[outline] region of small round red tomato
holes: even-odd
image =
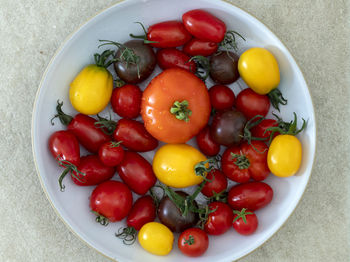
[[[244,235],[249,235],[253,234],[256,230],[258,226],[258,220],[256,214],[255,214],[251,211],[247,210],[244,208],[240,211],[234,210],[233,227],[239,234]]]
[[[235,102],[235,96],[232,90],[226,86],[222,85],[213,85],[209,90],[210,101],[213,108],[217,110],[221,110],[230,109],[232,108]]]
[[[216,169],[215,169],[208,173],[206,177],[209,181],[206,183],[201,191],[201,193],[207,197],[213,197],[217,196],[221,193],[226,190],[228,184],[227,181],[226,177],[223,173]]]
[[[112,93],[111,102],[112,107],[113,111],[119,115],[120,116],[126,118],[135,118],[140,114],[140,110],[141,102],[142,92],[138,86],[129,84],[127,84],[123,86],[118,88],[115,88]]]
[[[147,40],[156,42],[154,43],[150,43],[151,46],[159,48],[166,48],[182,46],[191,39],[191,34],[187,31],[182,23],[178,21],[165,21],[153,25],[148,28]]]
[[[209,214],[208,219],[205,224],[204,226],[204,230],[209,234],[214,235],[220,235],[224,233],[229,230],[232,225],[233,217],[233,213],[231,208],[227,204],[220,202],[213,202],[209,204],[209,210],[215,210],[215,211]]]
[[[124,183],[117,181],[110,180],[100,184],[93,191],[90,198],[90,205],[91,209],[99,215],[96,220],[97,221],[106,224],[109,222],[107,221],[114,222],[119,221],[126,217],[131,209],[133,200],[132,194],[130,190]]]
[[[270,106],[270,101],[267,95],[262,95],[255,93],[252,89],[248,88],[240,92],[237,97],[236,102],[236,108],[240,111],[249,119],[250,119],[257,115],[266,116],[269,110]]]
[[[268,147],[264,142],[260,141],[251,141],[251,145],[245,142],[238,146],[233,146],[226,149],[222,157],[221,163],[223,172],[229,179],[234,181],[238,183],[243,183],[248,182],[251,178],[257,181],[265,180],[270,173],[267,163],[267,159]]]
[[[277,121],[273,119],[264,119],[257,125],[252,128],[251,128],[250,132],[251,130],[252,137],[263,138],[269,139],[272,132],[273,131],[266,131],[266,129],[272,127],[276,127],[279,125]],[[273,136],[274,137],[278,135],[279,133],[280,132],[275,132]]]
[[[178,239],[178,246],[180,251],[185,255],[192,257],[196,257],[200,256],[205,253],[208,248],[209,244],[209,239],[206,233],[202,229],[196,228],[190,228],[181,233]]]
[[[253,211],[257,210],[264,207],[270,203],[273,197],[273,191],[271,187],[267,184],[263,182],[247,182],[249,183],[240,184],[233,186],[230,190],[228,194],[228,203],[233,209],[237,210],[241,210],[242,208],[246,208]]]
[[[165,49],[162,49],[157,52],[157,62],[158,64],[163,70],[171,68],[181,68],[191,72],[194,73],[196,72],[196,65],[194,61],[189,61],[190,57],[181,51],[177,49],[173,48],[169,48]]]
[[[193,38],[185,44],[183,48],[183,52],[190,56],[195,56],[199,55],[204,56],[209,56],[213,54],[217,51],[218,47],[218,43],[202,40],[194,38]]]
[[[151,196],[147,195],[148,196],[143,196],[136,200],[127,218],[127,225],[128,227],[132,227],[137,230],[140,230],[143,225],[149,222],[153,222],[156,217],[156,207],[153,200]]]
[[[220,150],[220,145],[213,140],[210,134],[210,128],[208,125],[203,129],[202,129],[196,137],[196,141],[199,148],[205,155],[210,156],[214,156],[218,154]]]
[[[113,167],[118,165],[119,164],[120,164],[123,159],[124,155],[124,150],[120,144],[121,144],[121,142],[117,142],[109,141],[111,142],[107,142],[100,147],[98,154],[100,159],[104,165]]]
[[[182,17],[183,23],[186,29],[194,36],[199,39],[213,42],[217,43],[221,42],[224,38],[226,31],[226,27],[225,23],[213,15],[203,10],[196,9],[186,12]]]

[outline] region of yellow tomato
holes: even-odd
[[[286,177],[294,175],[298,170],[300,166],[302,158],[302,146],[299,140],[295,136],[291,135],[278,135],[273,139],[269,148],[267,159],[269,168],[272,173],[277,176],[282,177]]]
[[[185,144],[167,144],[158,149],[153,159],[153,170],[158,179],[163,183],[167,185],[172,187],[179,188],[187,187],[199,184],[203,181],[203,177],[196,175],[194,168],[199,162],[207,160],[205,156],[199,151],[195,148],[189,145]]]
[[[110,100],[112,92],[113,86],[113,80],[112,76],[109,71],[105,68],[101,66],[93,65],[89,65],[82,70],[75,78],[70,85],[69,96],[72,106],[79,112],[85,114],[96,114],[102,111],[106,107]]]
[[[280,74],[278,65],[277,61],[271,52],[263,48],[251,48],[243,53],[240,57],[238,63],[238,68],[240,75],[247,85],[254,91],[259,94],[264,95],[268,93],[272,90],[276,88],[280,82]]]
[[[150,222],[142,226],[138,234],[138,240],[141,246],[147,251],[153,254],[158,255],[164,256],[168,254],[172,249],[174,238],[173,233],[164,225],[160,223],[156,222]]]

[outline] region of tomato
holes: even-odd
[[[234,146],[226,149],[222,157],[221,163],[222,169],[224,173],[229,179],[239,183],[243,183],[247,182],[251,179],[258,181],[266,179],[270,172],[270,171],[267,165],[267,161],[268,147],[264,142],[260,141],[251,141],[251,145],[246,142],[238,146]]]
[[[109,166],[105,166],[101,161],[97,155],[89,155],[81,157],[80,162],[77,168],[81,172],[74,171],[71,173],[71,177],[74,183],[80,186],[87,186],[96,185],[101,183],[110,179],[114,176],[115,172],[115,168]],[[82,176],[83,173],[86,176]]]
[[[96,114],[102,111],[107,105],[109,103],[112,92],[113,86],[113,78],[110,72],[106,68],[110,65],[107,61],[109,56],[114,53],[108,49],[101,54],[95,54],[95,60],[96,64],[92,64],[87,66],[81,70],[79,74],[73,80],[70,85],[69,94],[69,98],[72,105],[78,112],[88,115],[89,114]]]
[[[166,144],[158,149],[155,154],[153,160],[153,169],[155,174],[159,181],[167,185],[172,187],[179,188],[187,187],[199,184],[203,181],[203,177],[196,175],[195,169],[195,165],[203,161],[207,160],[205,156],[199,151],[195,148],[189,145],[185,144]]]
[[[272,141],[270,145],[267,158],[268,166],[273,174],[280,177],[286,177],[294,175],[299,169],[301,163],[302,157],[302,146],[299,140],[295,136],[291,135],[277,135]]]
[[[131,190],[140,195],[146,194],[149,189],[155,184],[156,178],[153,172],[151,164],[139,154],[135,152],[126,151],[122,162],[117,167],[117,171],[121,179],[129,186]]]
[[[112,93],[111,102],[112,107],[114,112],[118,114],[119,116],[127,118],[135,118],[140,114],[140,110],[141,102],[142,92],[138,86],[134,85],[127,84],[123,86],[118,88],[115,88]]]
[[[153,47],[162,48],[178,47],[183,45],[191,39],[191,36],[182,23],[178,21],[167,21],[159,23],[153,25],[148,28],[147,40],[157,42],[155,43],[150,43]]]
[[[194,38],[193,38],[185,44],[183,48],[183,52],[190,56],[195,56],[199,55],[204,56],[209,56],[216,52],[218,48],[218,43],[202,40]]]
[[[199,148],[205,155],[210,156],[214,156],[218,154],[220,150],[220,145],[213,140],[210,134],[210,128],[208,125],[203,129],[202,129],[196,137],[196,141]]]
[[[114,222],[119,221],[126,217],[131,209],[133,200],[132,194],[130,190],[124,183],[117,181],[110,180],[102,183],[97,186],[93,191],[90,198],[90,205],[91,209],[99,215],[96,220],[101,223],[107,224],[109,219],[110,222]]]
[[[154,150],[158,146],[158,142],[152,135],[148,133],[143,124],[135,120],[125,119],[120,119],[117,124],[115,129],[113,135],[114,140],[118,141],[122,141],[123,146],[131,150],[139,152],[144,152]]]
[[[189,61],[190,57],[181,51],[177,49],[173,48],[169,48],[165,49],[162,49],[157,52],[157,60],[158,64],[163,70],[171,68],[181,68],[191,72],[194,73],[196,72],[196,65],[194,61]]]
[[[253,211],[257,210],[264,207],[270,203],[273,197],[273,191],[271,187],[267,184],[263,182],[247,182],[249,183],[234,185],[230,190],[228,194],[228,202],[231,207],[236,210],[241,210],[242,208],[246,208]]]
[[[141,113],[146,129],[152,136],[161,141],[167,143],[184,143],[199,133],[207,123],[209,119],[211,109],[209,97],[207,89],[204,83],[197,77],[193,74],[185,70],[178,68],[173,68],[165,70],[153,79],[143,93],[141,108]]]
[[[226,27],[225,23],[213,15],[203,10],[195,9],[184,13],[182,17],[183,23],[186,29],[194,36],[199,39],[213,42],[217,43],[221,42],[224,38],[226,31]]]
[[[138,237],[139,242],[142,247],[147,251],[153,254],[163,256],[169,254],[172,249],[173,244],[174,240],[174,236],[172,232],[168,228],[162,224],[157,222],[149,222],[143,226],[139,232]]]
[[[280,75],[278,63],[276,59],[273,54],[266,49],[262,48],[250,48],[241,55],[238,62],[238,70],[240,75],[245,82],[252,90],[261,95],[265,95],[277,87],[280,82]]]
[[[103,144],[100,148],[98,154],[101,161],[104,165],[113,167],[119,165],[123,159],[124,155],[124,151],[122,147],[119,142],[114,142],[110,141]]]
[[[210,71],[209,71],[211,79],[218,84],[225,85],[230,84],[238,80],[240,76],[238,70],[238,63],[239,57],[235,53],[227,51],[218,51],[210,57]]]
[[[209,90],[210,101],[213,108],[217,110],[221,110],[230,109],[234,106],[235,100],[235,96],[232,90],[226,86],[222,85],[213,85]]]
[[[277,121],[273,119],[263,119],[259,124],[255,126],[250,130],[253,137],[269,139],[272,132],[273,131],[267,131],[265,130],[271,127],[276,127],[279,125]],[[276,132],[275,132],[273,136],[274,137],[278,135],[280,133]]]
[[[200,256],[205,253],[208,248],[209,244],[209,239],[206,233],[202,229],[196,228],[190,228],[181,233],[178,239],[178,247],[183,254],[192,257],[196,257]]]
[[[244,208],[240,211],[238,211],[234,210],[233,228],[240,234],[243,235],[249,235],[253,234],[256,230],[258,226],[258,220],[256,214],[255,214],[251,211]]]
[[[204,196],[209,197],[215,197],[219,195],[221,193],[226,190],[228,184],[227,181],[226,177],[223,173],[216,169],[215,169],[208,173],[206,177],[209,181],[205,184],[201,191]]]
[[[270,101],[268,97],[268,96],[255,93],[252,89],[248,88],[240,92],[237,97],[236,102],[236,108],[240,111],[245,115],[247,119],[250,119],[257,115],[266,116],[269,110],[270,106]]]
[[[226,232],[231,228],[233,219],[233,214],[232,210],[227,204],[220,202],[213,202],[209,204],[209,210],[215,210],[215,211],[209,214],[208,219],[205,224],[204,226],[204,230],[209,234],[214,235],[220,235]]]
[[[137,230],[140,230],[143,225],[149,222],[151,222],[155,220],[156,216],[156,207],[153,200],[151,196],[147,195],[148,196],[143,196],[136,200],[127,218],[127,225],[128,227],[132,227]]]

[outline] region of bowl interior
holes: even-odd
[[[65,223],[80,237],[90,245],[110,258],[120,261],[200,261],[231,261],[239,258],[252,251],[259,246],[277,231],[291,214],[303,194],[310,175],[315,153],[315,120],[313,107],[309,92],[303,76],[293,58],[283,44],[260,22],[237,7],[222,1],[199,0],[193,1],[179,0],[175,1],[167,0],[129,0],[121,2],[97,15],[84,25],[67,40],[55,56],[46,71],[36,97],[34,108],[32,130],[34,158],[42,185],[51,203]],[[276,56],[279,63],[281,74],[281,83],[279,87],[288,101],[288,105],[282,107],[280,114],[284,120],[292,120],[293,112],[308,121],[307,129],[298,135],[303,145],[303,158],[301,167],[297,175],[289,178],[280,178],[270,175],[266,182],[274,189],[274,198],[269,206],[256,212],[259,220],[259,227],[256,233],[248,237],[240,236],[231,229],[228,233],[217,237],[210,237],[210,247],[204,256],[196,259],[183,256],[177,249],[177,243],[174,244],[174,250],[167,257],[158,257],[150,254],[143,250],[137,242],[132,246],[123,245],[113,234],[126,222],[113,223],[106,227],[101,226],[95,222],[94,217],[89,208],[89,197],[94,187],[77,187],[69,179],[65,179],[66,189],[64,193],[60,192],[57,180],[59,175],[62,171],[50,154],[47,145],[48,138],[53,132],[65,128],[56,120],[54,127],[49,122],[55,113],[55,106],[58,98],[64,102],[64,111],[72,115],[76,114],[69,102],[68,95],[69,84],[77,73],[86,65],[93,62],[93,53],[100,52],[98,39],[108,39],[123,42],[129,40],[129,33],[142,33],[140,27],[133,22],[140,21],[146,26],[162,21],[175,19],[180,20],[182,13],[195,8],[201,8],[209,11],[223,20],[229,29],[237,31],[246,38],[246,42],[239,40],[239,54],[250,47],[259,46],[267,48]],[[247,86],[241,79],[230,86],[236,95]],[[143,90],[152,77],[159,73],[158,68],[151,77],[140,86]],[[143,154],[151,163],[153,152]],[[108,115],[112,110],[108,108],[102,113]],[[209,81],[207,83],[209,88],[213,83]],[[119,180],[117,173],[113,179]],[[117,119],[117,115],[113,115],[113,119]],[[188,143],[194,144],[192,140]]]

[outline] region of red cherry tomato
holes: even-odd
[[[143,196],[136,200],[127,218],[127,225],[128,227],[132,227],[137,230],[140,230],[143,225],[149,222],[151,222],[155,220],[156,216],[156,207],[153,200],[151,196],[147,195],[148,196]]]
[[[221,193],[226,190],[228,184],[227,181],[226,177],[223,173],[216,169],[215,169],[208,173],[206,177],[209,181],[206,183],[201,191],[204,196],[208,197],[212,197]],[[218,200],[220,199],[215,199]]]
[[[118,114],[119,116],[127,118],[135,118],[140,114],[140,110],[141,102],[142,92],[138,86],[129,84],[127,84],[123,86],[118,88],[115,88],[112,93],[111,102],[112,107],[114,112]]]
[[[212,86],[209,90],[210,101],[213,108],[217,110],[221,110],[230,109],[234,106],[235,100],[235,96],[232,90],[226,86],[222,85],[214,85],[216,86]]]
[[[250,130],[253,137],[269,139],[272,131],[266,131],[266,129],[272,127],[276,127],[279,125],[277,121],[272,119],[263,119],[259,124],[255,126]],[[273,136],[273,138],[279,134],[279,132],[275,132]]]
[[[264,207],[270,203],[273,197],[273,191],[271,187],[267,184],[263,182],[247,182],[249,183],[234,185],[230,190],[228,196],[228,202],[231,207],[236,210],[241,210],[242,208],[246,208],[253,211],[257,210]]]
[[[151,46],[159,48],[165,48],[176,47],[181,46],[191,39],[191,36],[182,23],[178,21],[167,21],[159,23],[153,25],[148,28],[147,40],[151,41],[155,41],[157,43],[150,43]]]
[[[118,141],[122,141],[124,146],[131,150],[139,152],[144,152],[154,150],[158,145],[158,141],[148,133],[143,124],[137,121],[128,119],[120,119],[118,122],[113,135],[114,140]]]
[[[199,39],[213,42],[217,43],[221,42],[224,38],[226,31],[226,27],[225,23],[216,17],[209,13],[203,10],[197,9],[186,12],[182,17],[183,23],[186,29],[194,36]]]
[[[210,156],[214,156],[218,154],[220,150],[220,145],[213,140],[210,134],[210,128],[208,125],[203,129],[202,129],[196,137],[196,141],[199,148],[205,155]]]
[[[94,189],[91,195],[90,200],[90,206],[93,211],[106,218],[111,222],[119,221],[126,217],[131,209],[133,200],[132,194],[130,190],[124,183],[117,181],[110,180],[100,184]],[[103,222],[102,216],[99,221]]]
[[[178,239],[178,247],[181,252],[185,255],[192,257],[196,257],[200,256],[205,253],[208,248],[209,244],[209,239],[206,233],[202,229],[196,228],[190,228],[181,233]]]
[[[162,49],[157,52],[157,62],[158,64],[163,70],[171,68],[181,68],[191,72],[194,73],[196,72],[196,65],[194,61],[189,61],[190,59],[191,58],[184,53],[177,49],[173,48],[169,48],[167,49]]]
[[[215,211],[209,214],[208,219],[205,224],[204,226],[204,230],[209,234],[214,235],[220,235],[224,233],[229,230],[232,225],[233,218],[233,214],[232,210],[228,205],[221,202],[213,202],[209,204],[209,210],[215,210]]]
[[[101,183],[110,179],[114,176],[115,172],[115,168],[104,165],[101,161],[97,155],[87,155],[80,158],[80,163],[77,167],[80,172],[73,171],[71,174],[72,179],[74,183],[80,186],[87,186],[96,185]]]
[[[100,159],[104,165],[112,167],[116,166],[122,162],[124,155],[124,150],[120,144],[122,142],[115,142],[111,141],[103,144],[100,148],[98,154]]]
[[[243,235],[249,235],[253,234],[256,230],[258,226],[258,220],[256,214],[255,214],[251,211],[247,210],[244,208],[240,211],[238,211],[234,210],[233,228],[240,234]]]
[[[250,145],[246,142],[238,146],[233,146],[226,149],[222,157],[221,163],[222,169],[224,173],[229,179],[239,183],[243,183],[248,182],[251,178],[257,181],[265,180],[270,173],[267,163],[267,159],[268,147],[264,142],[260,141],[252,141]]]
[[[117,168],[118,173],[121,179],[129,186],[131,190],[140,195],[146,194],[149,189],[153,186],[157,180],[153,172],[151,164],[139,154],[134,152],[126,151],[123,160]]]
[[[269,110],[270,106],[270,101],[267,95],[262,95],[255,93],[252,89],[248,88],[240,92],[237,97],[236,102],[236,108],[244,114],[247,118],[248,119],[255,117],[253,116],[259,115],[266,116]]]
[[[217,51],[218,47],[218,43],[211,42],[194,38],[193,38],[185,44],[183,48],[183,52],[190,56],[195,56],[199,55],[204,56],[209,56],[213,54]]]

